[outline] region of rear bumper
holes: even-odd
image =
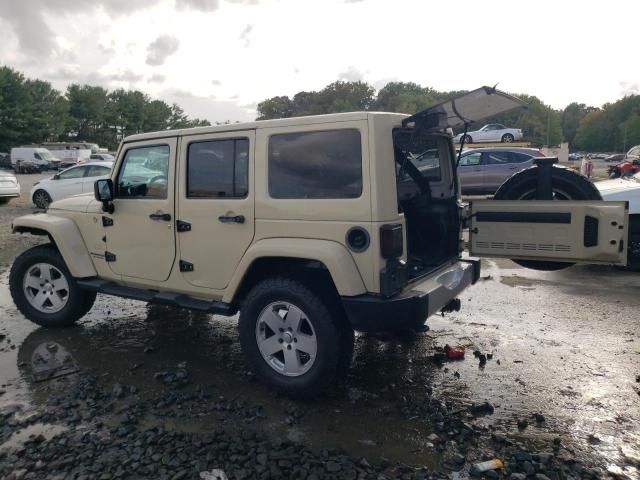
[[[429,276],[426,280],[411,287],[411,289],[389,298],[368,294],[351,297],[342,297],[342,302],[351,325],[356,331],[370,332],[397,329],[411,329],[421,327],[429,316],[440,311],[444,307],[468,286],[476,282],[480,274],[480,261],[476,259],[463,259]]]

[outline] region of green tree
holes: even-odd
[[[143,131],[158,131],[170,128],[170,122],[172,113],[172,109],[168,104],[161,100],[154,100],[146,103],[144,107],[144,114]]]
[[[581,120],[589,112],[594,110],[593,106],[588,108],[585,104],[574,102],[566,106],[562,114],[562,118],[561,122],[564,139],[573,147],[575,137]]]
[[[69,106],[69,115],[70,119],[68,128],[70,136],[79,140],[94,141],[104,127],[105,117],[105,108],[108,94],[107,90],[101,87],[95,86],[72,84],[67,89],[66,96]]]
[[[258,119],[259,120],[293,117],[294,111],[292,101],[287,96],[277,96],[265,100],[257,105]]]

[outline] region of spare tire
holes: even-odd
[[[554,200],[602,200],[599,190],[588,180],[583,176],[566,168],[560,167],[554,165],[552,169],[552,188]],[[533,166],[514,174],[501,185],[494,195],[494,200],[537,200],[538,166]],[[536,270],[549,271],[560,270],[574,265],[574,263],[564,262],[557,262],[511,259],[516,263],[524,267]]]

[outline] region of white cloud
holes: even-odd
[[[338,79],[341,80],[351,82],[362,81],[364,77],[362,72],[353,66],[349,66],[346,70],[338,74]]]

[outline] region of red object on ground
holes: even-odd
[[[459,360],[464,359],[465,351],[465,347],[461,346],[452,347],[448,344],[443,347],[448,359],[453,360]]]

